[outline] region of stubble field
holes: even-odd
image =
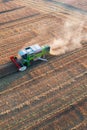
[[[9,59],[10,55],[17,55],[18,50],[30,45],[37,43],[41,45],[45,45],[46,44],[50,45],[53,41],[55,37],[59,38],[62,34],[63,25],[68,19],[75,22],[79,19],[80,20],[85,19],[85,21],[83,29],[83,33],[86,34],[87,32],[87,18],[86,14],[76,11],[70,10],[63,6],[58,5],[54,5],[53,2],[46,1],[42,0],[27,0],[22,1],[12,0],[5,1],[1,0],[0,3],[0,60],[1,58],[0,65],[0,130],[60,130],[86,130],[87,126],[87,66],[87,42],[85,37],[82,43],[82,48],[77,49],[73,51],[62,54],[58,56],[49,55],[47,58],[49,62],[42,62],[35,65],[29,68],[25,72],[19,73]]]

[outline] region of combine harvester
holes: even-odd
[[[47,61],[47,59],[45,59],[45,56],[49,54],[50,50],[50,46],[46,45],[41,47],[37,44],[30,46],[24,49],[19,51],[18,54],[22,57],[19,59],[16,57],[12,56],[10,57],[11,61],[15,64],[19,71],[23,71],[27,69],[26,68],[33,64],[34,62],[39,60],[43,61]]]

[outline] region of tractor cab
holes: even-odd
[[[25,48],[25,49],[28,54],[37,53],[41,52],[42,50],[42,49],[38,44],[34,44],[36,45],[33,45],[29,47]]]
[[[30,55],[38,53],[42,51],[42,49],[38,44],[34,44],[36,45],[33,45],[22,50],[20,50],[18,54],[23,58],[26,59],[28,54],[29,55]]]

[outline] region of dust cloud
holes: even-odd
[[[74,21],[68,20],[67,19],[62,28],[62,33],[60,37],[59,38],[55,38],[53,42],[50,46],[51,46],[51,50],[50,53],[54,55],[58,55],[63,54],[69,51],[71,51],[75,49],[80,48],[82,47],[81,42],[83,38],[83,34],[82,33],[84,25],[84,21],[78,20]]]

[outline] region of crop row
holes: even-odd
[[[37,83],[38,88],[38,89],[36,88],[38,93],[39,91],[39,89],[38,91],[39,88],[41,92],[41,89],[43,90],[45,88],[43,87],[40,88],[40,86],[39,84],[39,87]],[[24,93],[21,91],[19,92],[20,98],[22,95],[20,94]],[[28,88],[32,91],[33,90],[33,86],[31,87]],[[24,94],[26,89],[27,87],[27,90],[28,90],[28,89],[27,85],[26,88],[25,87]],[[48,86],[46,90],[47,92],[47,89],[50,89],[48,88],[52,86]],[[42,86],[46,84],[44,84],[42,83]],[[29,95],[26,95],[26,99],[27,97]],[[12,96],[9,98],[13,98],[13,96]],[[4,96],[3,94],[2,98]],[[26,91],[27,93],[28,91]],[[8,95],[10,96],[10,94]],[[15,95],[14,93],[13,95]],[[85,78],[84,79],[85,81]],[[48,81],[49,81],[49,80],[48,79]],[[50,79],[50,81],[51,81],[51,80]],[[81,83],[81,82],[80,81],[80,83]],[[54,85],[55,87],[55,84]],[[35,86],[35,85],[34,84],[34,86]],[[35,90],[34,89],[34,91],[35,91]],[[17,92],[17,94],[18,94],[18,93]],[[32,94],[33,94],[33,93],[32,92]],[[16,99],[16,98],[15,97],[15,99]],[[2,100],[3,102],[3,99]],[[9,99],[8,98],[8,100],[9,100]]]
[[[29,6],[31,2],[29,4],[28,6],[26,5],[28,7],[28,9],[31,7]],[[46,3],[45,6],[42,9],[44,9],[47,5]],[[15,3],[20,3],[20,2],[15,2]],[[36,9],[36,5],[35,5],[35,9]],[[61,11],[64,9],[62,8]],[[67,17],[67,15],[64,15],[65,16]],[[60,7],[59,7],[58,10]],[[22,3],[23,3],[23,2]],[[27,2],[26,3],[27,3]],[[37,3],[38,4],[38,3]],[[49,6],[48,6],[49,7]],[[46,10],[45,11],[46,11]],[[62,14],[63,15],[63,14]]]
[[[20,127],[28,124],[26,123],[29,122],[28,126],[33,126],[31,125],[35,123],[33,122],[38,122],[36,121],[37,119],[43,120],[43,118],[41,119],[39,118],[42,117],[44,117],[48,115],[48,113],[50,117],[50,111],[51,113],[55,110],[60,111],[63,107],[72,103],[73,103],[73,102],[78,100],[79,95],[80,93],[80,99],[81,97],[84,93],[83,94],[83,88],[81,88],[78,84],[75,88],[74,85],[75,84],[77,83],[75,82],[72,89],[69,88],[65,91],[61,90],[51,91],[50,90],[48,94],[41,94],[41,98],[40,96],[35,98],[34,96],[35,99],[32,100],[28,99],[25,104],[23,104],[19,105],[19,108],[16,108],[9,112],[8,110],[6,115],[3,115],[3,121],[4,119],[3,123],[1,123],[4,128],[4,125],[7,129],[9,127],[10,129],[14,127],[15,128],[16,126],[16,130],[19,126]],[[77,96],[73,95],[76,91],[78,94]],[[84,92],[85,92],[85,86],[84,88]],[[17,112],[20,110],[20,113]],[[6,125],[9,123],[9,126]],[[81,81],[82,80],[78,81],[81,82]],[[10,118],[13,117],[12,119]],[[7,118],[4,118],[5,117]]]
[[[28,38],[34,37],[36,35],[34,32],[26,31],[24,33],[21,33],[17,35],[15,35],[1,41],[3,42],[3,45],[1,46],[1,49],[0,49],[2,53],[5,53],[6,52],[6,50],[9,50],[11,49],[18,46],[20,44],[21,46],[24,46],[20,42],[24,42],[24,39],[25,39],[25,44]],[[6,44],[6,41],[8,44]],[[6,48],[5,50],[4,48]],[[26,38],[26,39],[25,38]],[[19,41],[19,42],[18,42]],[[4,51],[5,51],[5,52]]]
[[[70,107],[70,108],[59,114],[58,112],[58,114],[56,113],[57,114],[53,116],[55,117],[51,117],[50,119],[44,121],[37,125],[33,126],[30,130],[32,130],[36,128],[39,129],[43,130],[48,129],[67,129],[78,130],[82,129],[81,130],[83,129],[86,130],[86,121],[85,117],[86,109],[85,109],[87,105],[86,106],[86,101],[84,101],[82,100],[81,102],[76,105]]]
[[[16,99],[16,94],[20,95],[20,97],[21,97],[23,93],[27,92],[29,88],[30,95],[28,92],[28,95],[26,94],[27,97],[29,95],[30,97],[28,98],[31,98],[35,92],[38,94],[41,92],[43,92],[49,90],[49,87],[53,87],[54,86],[55,88],[55,84],[59,84],[57,85],[61,86],[63,82],[67,84],[66,82],[72,82],[74,79],[74,77],[79,75],[85,72],[86,69],[84,69],[84,70],[80,72],[79,70],[81,66],[78,66],[78,72],[77,70],[77,66],[76,68],[72,62],[71,63],[70,67],[69,68],[67,63],[67,71],[63,71],[66,70],[63,65],[63,70],[58,68],[57,70],[56,68],[56,72],[55,74],[55,69],[54,67],[52,71],[51,68],[47,68],[50,70],[47,70],[46,66],[43,70],[43,73],[40,69],[39,71],[39,67],[37,71],[32,71],[34,72],[33,79],[31,80],[25,81],[25,82],[18,85],[12,89],[10,90],[9,88],[8,90],[5,94],[4,92],[2,95],[3,98],[7,97],[6,94],[7,93],[7,96],[9,92],[8,102],[12,100]],[[45,82],[43,76],[46,77],[44,76],[48,77],[47,81],[45,78]],[[52,82],[51,84],[52,79],[56,79],[55,80],[53,80],[57,82]],[[44,89],[45,88],[41,86],[45,86],[45,83],[47,87]],[[38,80],[42,81],[41,82],[41,83],[39,82],[38,84]],[[46,70],[49,73],[47,74],[46,75]],[[2,98],[2,100],[2,105],[4,102]],[[32,85],[31,81],[32,83],[33,81],[33,87]],[[18,103],[19,105],[20,100]],[[30,75],[32,74],[31,72]],[[40,74],[40,79],[39,77]],[[62,77],[64,76],[65,78]],[[35,78],[36,76],[36,80]],[[37,87],[36,85],[37,83]],[[35,91],[34,89],[35,87]],[[12,94],[13,93],[15,94]]]
[[[30,23],[36,22],[38,18],[39,22],[42,18],[48,17],[48,15],[47,14],[43,14],[37,13],[37,10],[35,15],[32,15],[32,17],[29,17],[21,18],[21,20],[16,20],[13,22],[8,23],[0,26],[0,30],[1,29],[11,28],[15,26],[20,27],[18,26],[25,25],[27,22],[27,24]]]
[[[22,6],[17,2],[17,3],[14,1],[9,1],[11,2],[1,3],[0,4],[0,12],[11,10],[15,8],[18,8]]]
[[[13,42],[16,42],[17,44],[21,41],[18,39],[21,39],[21,35],[23,37],[26,35],[24,33],[26,32],[27,34],[28,31],[33,29],[34,31],[40,34],[42,30],[43,33],[45,31],[40,28],[42,26],[39,26],[43,24],[44,28],[48,28],[47,27],[49,23],[50,28],[54,27],[54,29],[56,25],[57,26],[58,21],[55,16],[55,20],[51,20],[53,19],[53,15],[51,18],[43,19],[38,22],[38,19],[36,22],[35,21],[33,25],[28,23],[29,24],[24,25],[20,27],[19,25],[19,28],[17,24],[14,28],[14,26],[9,29],[10,28],[6,29],[3,29],[5,30],[1,32],[1,38],[2,40],[0,44],[1,46],[1,51],[2,55],[1,58],[3,61],[4,55],[2,54],[6,54],[7,54],[7,55],[8,58],[8,55],[6,52],[6,51],[9,52],[7,51],[11,50],[11,45],[13,50],[14,48],[14,50],[17,49],[13,47],[17,45]],[[7,46],[7,41],[9,44],[8,48]],[[2,63],[4,63],[8,62],[7,61],[5,58],[5,62]],[[50,36],[45,35],[48,37]],[[33,35],[32,32],[31,35]],[[5,47],[6,49],[6,50],[4,49]],[[49,35],[49,32],[48,33]],[[4,38],[6,39],[3,39]]]
[[[29,80],[25,80],[25,77],[22,78],[22,81],[25,83],[21,83],[21,81],[20,83],[21,79],[18,80],[11,85],[10,84],[11,91],[13,90],[14,92],[15,88],[15,87],[12,86],[16,86],[16,89],[21,91],[20,88],[21,90],[20,86],[22,86],[22,88],[24,91],[23,86],[25,84],[24,89],[25,88],[27,88],[25,86],[27,85],[31,86],[31,85],[33,81],[33,85],[35,81],[36,84],[37,80],[37,79],[42,81],[41,78],[40,79],[41,76],[43,80],[43,76],[47,75],[50,76],[51,74],[55,77],[56,76],[52,74],[55,74],[55,70],[52,70],[52,71],[46,68],[45,70],[43,67],[43,73],[40,69],[39,71],[39,67],[38,69],[35,73],[34,69],[31,73],[30,71],[30,77],[31,77],[33,78]],[[70,68],[66,70],[68,71],[64,71],[65,66],[64,68],[63,66],[63,71],[61,68],[60,72],[56,75],[57,78],[56,79],[58,83],[60,80],[60,84],[62,81],[65,81],[69,79],[71,77],[72,78],[77,75],[78,77],[78,73],[79,74],[87,70],[85,68],[83,71],[79,72],[79,70],[77,71],[78,72],[73,75],[73,71],[75,71],[75,67],[73,67],[74,63],[71,65],[71,69]],[[65,76],[66,78],[62,80],[64,74],[65,72]],[[34,74],[33,77],[31,76],[32,72]],[[56,69],[56,73],[58,70],[60,69]],[[46,74],[46,71],[48,71],[48,74]],[[37,73],[39,74],[35,76],[36,73]],[[8,93],[9,91],[10,89],[8,89]],[[69,72],[71,71],[72,73]],[[40,74],[40,77],[39,76]],[[20,85],[17,85],[18,84]],[[5,91],[4,92],[5,94]]]
[[[61,25],[58,23],[58,19],[57,21],[56,17],[44,15],[45,16],[40,16],[40,18],[38,18],[34,21],[32,22],[34,23],[32,23],[28,21],[27,22],[18,24],[9,28],[6,28],[2,30],[1,31],[0,33],[1,39],[8,38],[10,36],[19,34],[24,32],[27,31],[35,30],[38,34],[40,32],[38,32],[40,29],[41,25],[43,25],[45,29],[46,26],[46,29],[49,24],[49,28],[51,26]]]
[[[49,61],[48,63],[44,63],[40,65],[37,65],[33,67],[25,72],[13,75],[14,82],[9,80],[12,79],[12,75],[9,75],[9,78],[5,77],[4,83],[6,79],[9,84],[5,85],[5,84],[1,86],[3,86],[3,90],[0,94],[0,128],[5,130],[8,129],[19,129],[21,130],[26,129],[26,130],[31,128],[32,129],[43,127],[43,129],[47,129],[56,128],[56,122],[58,125],[58,129],[64,129],[62,128],[70,129],[74,127],[80,123],[85,120],[86,114],[86,100],[82,101],[82,104],[75,106],[70,105],[75,103],[73,102],[77,102],[80,98],[81,101],[87,94],[86,90],[87,80],[87,69],[86,62],[82,63],[83,60],[86,59],[87,55],[87,49],[85,44],[83,48],[83,49],[75,51],[78,53],[73,52],[68,54],[67,54],[57,57],[48,57]],[[16,54],[15,50],[19,49],[21,46],[17,45],[12,45],[11,48],[11,52]],[[26,31],[25,35],[25,39],[22,39],[22,44],[23,44],[29,35]],[[60,114],[61,109],[64,109],[64,113]],[[10,44],[8,45],[11,45],[13,39],[14,42],[14,38],[12,38]],[[68,106],[72,107],[68,110],[67,111]],[[9,47],[6,46],[6,47],[9,52]],[[6,54],[2,56],[2,60],[3,59]],[[53,126],[51,125],[51,121],[53,122]],[[53,116],[55,112],[55,119]],[[5,50],[4,52],[2,48],[2,52],[5,53]],[[18,43],[18,41],[15,41],[15,43]],[[4,46],[7,43],[5,42]],[[7,53],[7,57],[8,57],[8,53],[6,52]],[[50,124],[48,123],[50,120]],[[3,44],[2,47],[4,47]],[[46,20],[45,23],[47,22]],[[39,29],[39,24],[38,27]],[[19,38],[20,40],[20,35]]]
[[[79,13],[81,12],[71,10],[71,9],[66,8],[66,5],[65,7],[61,5],[52,3],[52,0],[51,2],[42,0],[39,0],[39,4],[38,5],[38,1],[32,0],[33,1],[29,0],[26,0],[28,1],[24,0],[23,2],[26,6],[30,7],[28,6],[32,5],[32,7],[36,8],[41,11],[45,13],[49,13],[52,12],[57,14],[58,15],[61,11],[63,15],[64,12],[65,16],[66,14],[68,18],[69,17],[69,15],[72,20],[71,16],[74,18],[72,19],[77,19],[83,17],[83,14]],[[19,1],[22,2],[22,0]]]
[[[27,17],[33,15],[37,13],[36,11],[30,8],[22,8],[19,10],[10,12],[9,14],[9,12],[2,14],[0,14],[0,25],[10,22],[15,20],[20,19],[23,17]]]

